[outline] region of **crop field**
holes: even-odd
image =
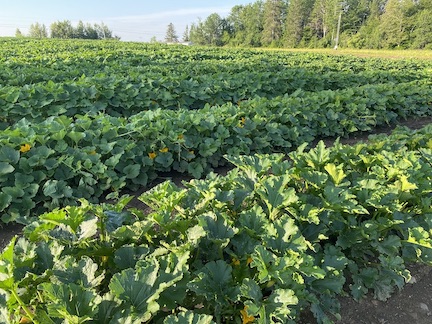
[[[0,323],[297,323],[303,311],[310,311],[318,323],[332,323],[340,319],[339,297],[348,294],[357,301],[368,295],[384,301],[412,278],[406,265],[416,263],[432,264],[432,124],[416,131],[399,127],[390,136],[375,135],[365,144],[324,146],[324,138],[345,138],[410,118],[422,119],[432,116],[432,60],[367,58],[319,53],[210,48],[101,41],[0,39],[0,225],[24,224],[23,234],[12,239],[0,256]],[[194,178],[180,186],[160,179],[176,173]],[[148,207],[140,209],[128,206],[132,198],[123,193],[140,192],[139,199]],[[217,167],[234,166],[225,176],[212,172]]]

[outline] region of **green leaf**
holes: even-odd
[[[136,178],[140,173],[141,166],[138,164],[132,164],[134,165],[130,165],[126,166],[123,170],[124,175],[125,173],[126,178],[131,179]]]
[[[174,210],[180,203],[183,198],[186,194],[186,191],[177,187],[172,181],[166,181],[162,183],[143,193],[138,199],[143,202],[150,207],[155,211],[162,210],[166,210],[170,212]]]
[[[169,287],[172,286],[182,278],[182,273],[174,272],[167,270],[160,271],[160,264],[154,259],[150,260],[140,260],[134,269],[127,269],[115,274],[110,281],[109,287],[112,293],[118,298],[122,300],[128,305],[132,306],[133,312],[143,321],[148,321],[160,308],[158,301],[160,294]]]
[[[417,185],[413,183],[409,182],[407,176],[403,175],[402,175],[399,180],[395,182],[396,187],[401,191],[408,191],[416,189],[418,189]]]
[[[226,306],[237,299],[237,290],[232,278],[232,267],[222,260],[218,260],[216,261],[212,261],[206,264],[198,274],[196,278],[191,281],[187,286],[191,290],[199,296],[203,296],[208,302]]]
[[[76,144],[82,139],[85,138],[85,133],[81,132],[71,131],[67,133],[67,136],[73,140]]]
[[[0,323],[8,324],[12,324],[11,320],[10,322],[11,315],[9,311],[8,312],[7,303],[6,294],[3,293],[1,289],[0,290]]]
[[[161,167],[167,168],[171,166],[173,164],[174,160],[172,154],[173,153],[167,152],[163,153],[158,154],[154,160],[157,163],[161,165],[163,166]]]
[[[306,181],[314,187],[318,189],[321,189],[327,181],[328,177],[328,175],[322,172],[316,170],[302,169],[300,173],[300,176]]]
[[[278,176],[280,177],[271,176],[260,182],[260,186],[255,190],[260,197],[266,204],[269,211],[269,219],[274,220],[280,211],[282,209],[298,201],[298,198],[293,188],[286,188],[287,183],[291,180],[289,175]]]
[[[43,189],[44,195],[52,198],[57,199],[65,197],[71,197],[73,192],[72,188],[68,185],[66,181],[60,180],[61,181],[55,180],[49,180],[44,184]]]
[[[265,214],[261,206],[255,204],[252,208],[244,211],[240,215],[238,221],[241,226],[241,229],[246,231],[249,235],[253,237],[256,235],[263,237],[267,237],[271,225],[269,220]]]
[[[13,273],[15,269],[14,260],[14,250],[17,237],[15,235],[10,242],[3,251],[0,256],[0,289],[4,289],[7,293],[13,288],[15,282]]]
[[[270,268],[275,264],[276,260],[276,256],[261,245],[255,247],[254,253],[251,255],[252,261],[250,266],[257,268],[258,274],[258,283],[264,283],[271,280],[270,272],[271,272]]]
[[[66,285],[71,284],[75,284],[87,289],[93,288],[97,288],[101,284],[105,277],[103,272],[98,271],[98,265],[90,258],[85,256],[81,258],[77,263],[73,256],[68,256],[56,264],[56,268],[53,272],[57,279],[62,283]]]
[[[111,237],[118,240],[122,242],[136,241],[141,240],[144,235],[150,230],[154,227],[154,222],[146,220],[144,221],[138,221],[130,225],[124,225],[118,228],[111,233]]]
[[[253,156],[233,156],[225,155],[224,158],[246,173],[246,175],[252,179],[256,179],[258,177],[263,175],[275,165],[281,163],[283,156],[282,154],[274,154],[270,155],[262,154],[258,154]]]
[[[13,172],[15,169],[12,165],[6,162],[0,162],[0,176],[2,176]]]
[[[155,262],[154,264],[141,264],[141,267],[137,269],[127,269],[115,274],[110,281],[109,287],[112,293],[118,298],[133,307],[140,316],[142,321],[148,321],[154,313],[156,313],[159,309],[159,304],[156,302],[162,289],[161,289],[155,285],[159,269],[159,264]]]
[[[139,260],[143,259],[150,253],[150,249],[146,246],[137,246],[139,247],[131,246],[123,246],[115,251],[114,256],[114,260],[115,264],[119,270],[122,270],[130,268],[134,268]]]
[[[163,323],[166,324],[173,324],[177,323],[182,324],[214,324],[213,317],[209,315],[201,314],[194,313],[193,311],[189,311],[185,312],[182,312],[177,315],[170,315],[165,318]]]
[[[53,283],[42,283],[39,287],[43,292],[44,298],[47,303],[48,314],[53,317],[62,318],[69,322],[82,323],[91,319],[96,312],[96,293],[93,291],[75,284],[61,285]]]
[[[22,188],[14,187],[3,187],[1,190],[5,193],[11,196],[13,200],[15,200],[19,198],[24,196],[25,194],[24,190],[20,189]]]
[[[315,148],[304,154],[304,158],[306,159],[306,163],[311,167],[319,170],[321,166],[322,166],[327,162],[329,161],[330,157],[330,150],[326,148],[324,143],[323,141],[319,141],[319,142]]]
[[[342,164],[336,167],[336,165],[332,163],[329,163],[325,165],[324,168],[329,174],[333,180],[333,183],[334,181],[335,185],[339,185],[346,176],[346,175],[343,170],[343,166]]]
[[[19,151],[12,148],[13,147],[6,146],[2,146],[0,149],[0,161],[14,164],[18,163],[20,156],[20,155]]]
[[[105,230],[109,233],[113,232],[124,224],[126,223],[130,223],[133,219],[133,217],[130,212],[125,211],[123,212],[118,212],[111,210],[109,210],[104,212],[105,218],[104,222]],[[130,201],[129,197],[127,200]]]
[[[223,216],[219,214],[215,214],[207,213],[209,214],[199,215],[199,223],[203,228],[206,231],[206,235],[208,239],[222,246],[226,246],[231,238],[238,232],[237,228],[230,226]]]
[[[187,230],[188,243],[195,245],[198,244],[198,243],[202,237],[205,237],[207,232],[206,232],[202,226],[198,225],[191,227]]]
[[[295,293],[293,290],[289,289],[277,289],[270,295],[269,299],[269,303],[272,303],[274,307],[276,305],[275,310],[279,308],[280,308],[279,311],[283,312],[280,314],[290,314],[290,310],[284,311],[284,308],[288,308],[285,306],[293,305],[297,305],[299,301],[297,297],[296,298]]]
[[[194,178],[199,179],[202,175],[204,171],[203,165],[200,163],[196,162],[192,161],[194,162],[189,163],[188,168],[188,173],[194,177]]]
[[[287,251],[296,251],[298,252],[307,250],[308,246],[298,227],[296,225],[294,219],[293,219],[286,215],[283,215],[280,219],[276,220],[274,225],[277,232],[277,234],[267,239],[268,245],[272,250],[277,251],[281,253],[285,253]]]
[[[97,234],[98,230],[98,218],[94,217],[84,221],[80,224],[78,233],[79,237],[78,239],[80,240],[84,240],[92,237]]]
[[[261,303],[263,296],[261,289],[261,287],[253,280],[249,278],[245,278],[244,280],[243,278],[242,284],[240,287],[240,291],[241,295],[247,298],[252,300],[256,303]]]
[[[12,196],[9,195],[5,193],[1,192],[0,193],[0,212],[5,210],[10,204],[12,201]]]

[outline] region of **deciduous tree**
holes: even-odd
[[[36,38],[47,38],[48,36],[47,30],[45,25],[37,22],[35,23],[30,25],[29,32],[29,37]]]
[[[65,20],[63,21],[59,21],[52,23],[50,27],[51,33],[51,38],[56,38],[67,39],[74,38],[74,29],[70,21],[69,20]]]

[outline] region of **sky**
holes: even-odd
[[[225,0],[205,1],[191,0],[187,1],[161,0],[122,0],[118,1],[106,0],[38,0],[32,1],[10,0],[0,0],[0,36],[14,36],[17,28],[24,34],[28,33],[30,25],[37,22],[44,24],[48,28],[55,21],[69,20],[75,27],[80,19],[85,23],[105,23],[114,34],[118,36],[124,41],[148,41],[153,37],[160,41],[164,40],[168,24],[173,22],[177,35],[181,39],[187,24],[190,28],[191,23],[197,22],[199,18],[204,19],[212,13],[217,13],[222,17],[226,17],[233,6],[248,4],[255,0]]]

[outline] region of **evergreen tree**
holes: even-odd
[[[379,28],[380,22],[380,18],[383,12],[385,5],[384,0],[373,0],[368,2],[368,11],[367,16],[364,22],[360,27],[357,33],[352,36],[347,40],[347,44],[349,47],[360,48],[382,48],[381,35]]]
[[[211,17],[192,25],[190,29],[190,38],[194,43],[201,44],[244,46],[252,47],[263,46],[315,47],[334,47],[337,34],[339,17],[342,17],[338,42],[343,46],[359,48],[432,48],[432,0],[290,0],[288,5],[288,0],[267,0],[265,1],[256,1],[247,5],[239,5],[233,7],[227,19],[223,19],[218,16]]]
[[[202,45],[206,45],[206,39],[204,33],[203,23],[200,18],[196,24],[195,23],[191,24],[190,33],[190,40],[195,44]]]
[[[290,47],[296,47],[299,43],[303,37],[303,33],[310,15],[314,0],[291,0],[288,7],[285,25],[284,36],[284,45]]]
[[[286,6],[283,0],[266,0],[264,7],[264,19],[262,35],[261,40],[264,46],[272,45],[276,45],[280,39],[282,35],[283,31],[283,21],[285,13]]]
[[[382,47],[389,48],[393,48],[400,47],[407,37],[407,35],[405,32],[405,24],[403,12],[402,7],[402,2],[399,0],[388,0],[385,6],[384,12],[381,17],[381,22],[379,26],[380,34],[380,38],[382,43]]]
[[[183,42],[189,42],[190,40],[189,27],[190,26],[186,25],[185,30],[183,34]]]
[[[170,43],[177,43],[178,41],[178,37],[176,33],[175,28],[173,24],[174,23],[170,23],[167,28],[167,30],[165,38],[165,42]]]
[[[18,38],[24,37],[24,36],[18,27],[15,32],[15,37]]]
[[[412,47],[420,49],[432,49],[432,0],[421,0],[418,4],[419,8],[414,17],[414,23],[413,38]]]
[[[84,39],[86,38],[85,27],[84,23],[80,20],[78,23],[77,27],[75,29],[74,33],[74,37],[80,39]]]

